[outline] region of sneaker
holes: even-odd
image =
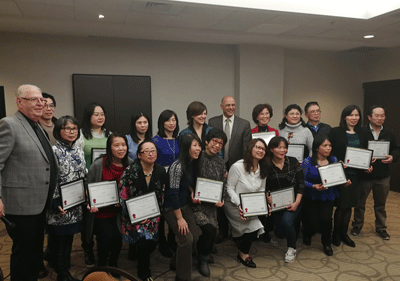
[[[382,230],[378,231],[378,230],[376,231],[380,237],[384,240],[390,240],[390,235],[385,231],[387,230]]]
[[[351,234],[354,236],[358,236],[360,234],[361,228],[357,227],[353,227],[351,231]]]
[[[290,263],[294,261],[296,256],[296,249],[289,247],[285,255],[285,261],[286,263]]]

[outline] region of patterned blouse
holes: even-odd
[[[161,212],[163,206],[166,176],[166,172],[164,168],[156,163],[154,163],[153,171],[149,185],[147,185],[142,167],[139,159],[135,159],[134,163],[126,169],[121,178],[119,185],[119,192],[120,202],[122,209],[122,241],[128,243],[132,244],[142,238],[149,240],[158,240],[158,229],[160,217],[153,218],[144,224],[131,224],[125,201],[132,198],[155,191]]]
[[[71,146],[61,141],[57,141],[53,148],[59,167],[58,185],[55,189],[53,197],[53,207],[47,214],[47,225],[60,226],[74,224],[82,221],[82,206],[80,205],[70,208],[66,214],[61,215],[58,206],[61,206],[60,189],[59,185],[63,184],[82,178],[84,178],[87,172],[84,153],[82,148],[75,143]]]
[[[218,155],[209,156],[204,150],[200,155],[199,162],[199,172],[198,177],[224,182],[224,189],[226,189],[226,183],[225,172],[226,172],[224,160],[218,157]],[[214,203],[203,202],[200,204],[193,204],[194,215],[196,223],[201,226],[208,224],[214,225],[212,226],[218,229],[217,212],[217,208]]]

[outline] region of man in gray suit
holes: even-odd
[[[7,227],[7,231],[13,242],[10,264],[11,281],[36,281],[43,256],[44,229],[46,222],[46,208],[51,205],[52,197],[57,180],[57,166],[55,157],[48,139],[38,122],[43,110],[44,102],[41,91],[38,87],[31,85],[22,85],[17,89],[16,99],[18,111],[13,116],[4,118],[0,120],[0,217],[5,215],[8,220],[15,224],[15,228]]]
[[[228,140],[223,150],[223,154],[227,169],[229,171],[230,166],[242,158],[252,137],[251,136],[251,131],[250,124],[248,121],[234,115],[236,107],[236,100],[231,96],[225,96],[222,100],[220,106],[223,112],[223,115],[217,116],[209,119],[209,126],[222,130],[226,133]],[[228,235],[228,221],[224,213],[222,208],[218,208],[219,232],[215,240],[215,243],[221,243]]]

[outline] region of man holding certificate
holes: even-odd
[[[353,228],[351,234],[356,236],[359,235],[364,223],[365,203],[372,189],[374,199],[375,223],[375,230],[382,239],[389,240],[390,236],[386,231],[386,216],[387,218],[385,207],[387,198],[389,193],[390,183],[390,173],[389,164],[398,161],[400,156],[400,149],[397,145],[396,139],[393,133],[386,129],[383,125],[386,117],[385,110],[382,106],[373,106],[368,113],[369,124],[365,129],[367,132],[367,141],[374,144],[377,149],[382,148],[383,153],[385,155],[376,155],[374,150],[374,157],[378,159],[373,165],[373,170],[371,174],[367,174],[365,175],[361,184],[361,198],[360,203],[354,210],[354,220],[352,224]],[[388,147],[383,147],[388,144]]]

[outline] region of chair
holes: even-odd
[[[82,278],[82,281],[114,281],[116,280],[107,273],[112,273],[121,275],[123,277],[128,278],[125,280],[136,281],[140,281],[139,279],[125,271],[118,268],[112,267],[93,267],[95,268],[91,268],[87,271],[86,272]]]

